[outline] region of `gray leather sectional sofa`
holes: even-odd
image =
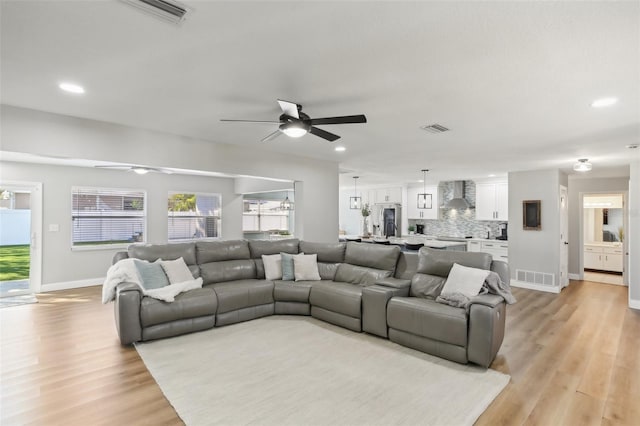
[[[469,311],[435,302],[454,262],[467,266],[495,270],[507,284],[509,279],[508,266],[503,262],[493,262],[489,254],[446,251],[423,248],[418,254],[401,252],[399,247],[350,242],[344,243],[315,243],[292,239],[279,241],[205,241],[160,245],[131,245],[126,252],[117,253],[113,262],[129,257],[151,261],[183,258],[194,276],[203,278],[203,288],[180,293],[171,304],[144,296],[136,283],[122,283],[117,286],[115,305],[116,327],[122,344],[158,339],[235,323],[271,315],[308,315],[357,332],[365,331],[415,349],[461,363],[471,362],[488,367],[499,350],[504,335],[505,317],[505,302],[500,296],[482,295],[474,298]],[[266,281],[262,256],[280,253],[317,254],[320,281]]]

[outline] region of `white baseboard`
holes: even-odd
[[[572,280],[581,280],[580,274],[575,274],[569,273],[568,276],[569,279]]]
[[[629,306],[630,308],[640,310],[640,300],[629,299]]]
[[[56,283],[42,284],[40,292],[46,292],[63,290],[70,289],[93,286],[100,285],[105,281],[105,277],[100,277],[98,278],[86,279],[74,281],[60,282]]]
[[[529,283],[515,280],[511,279],[509,284],[513,287],[516,287],[534,290],[553,293],[560,293],[561,289],[558,287],[552,287],[534,284]]]

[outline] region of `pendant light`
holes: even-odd
[[[426,174],[430,169],[422,169],[423,175],[423,193],[419,193],[417,196],[417,209],[432,209],[432,194],[426,192]]]
[[[354,196],[350,198],[350,209],[361,209],[362,203],[361,204],[361,199],[362,198],[357,195],[357,180],[360,176],[355,176],[353,177],[354,181]]]
[[[290,201],[289,197],[288,196],[288,192],[287,190],[286,197],[280,204],[280,210],[285,211],[290,211],[294,210],[294,202]]]

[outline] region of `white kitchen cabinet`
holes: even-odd
[[[476,185],[476,220],[497,220],[504,221],[508,220],[508,183],[480,183]]]
[[[482,243],[479,241],[468,241],[467,244],[467,251],[472,252],[480,252]]]
[[[493,256],[493,260],[500,260],[508,263],[508,241],[482,241],[480,251],[491,254]]]
[[[589,269],[601,270],[617,272],[623,272],[623,260],[622,247],[610,247],[595,245],[584,245],[584,268]]]
[[[402,204],[402,187],[390,187],[388,188],[381,188],[376,190],[376,203],[395,203]]]
[[[423,187],[409,187],[407,190],[407,200],[405,206],[407,213],[407,219],[438,219],[438,201],[437,186],[433,185]],[[418,194],[422,194],[426,190],[426,194],[431,194],[432,198],[432,207],[429,209],[418,209]]]

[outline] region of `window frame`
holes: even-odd
[[[147,243],[148,217],[148,195],[146,190],[137,188],[121,188],[109,187],[87,186],[71,186],[71,227],[70,231],[71,251],[111,250],[116,249],[125,249],[130,245],[134,243]],[[74,231],[76,224],[76,218],[80,216],[77,212],[82,212],[82,210],[76,210],[74,203],[74,195],[78,193],[84,193],[84,195],[108,196],[111,195],[121,196],[123,200],[122,212],[126,211],[125,204],[126,193],[137,193],[141,194],[143,199],[142,209],[142,241],[137,241],[118,242],[112,243],[98,242],[95,244],[76,244],[74,237]],[[135,237],[132,234],[131,238]]]
[[[223,198],[222,193],[218,192],[187,191],[178,190],[169,190],[167,194],[167,202],[172,195],[181,194],[194,194],[196,197],[201,196],[209,196],[218,197],[218,208],[219,214],[216,216],[197,216],[205,218],[210,217],[217,218],[219,223],[216,227],[217,231],[217,237],[198,237],[178,238],[170,239],[170,222],[172,218],[171,215],[172,211],[169,210],[169,207],[167,203],[167,226],[166,230],[167,232],[166,236],[168,244],[175,243],[181,243],[191,241],[212,241],[221,240],[223,235]]]

